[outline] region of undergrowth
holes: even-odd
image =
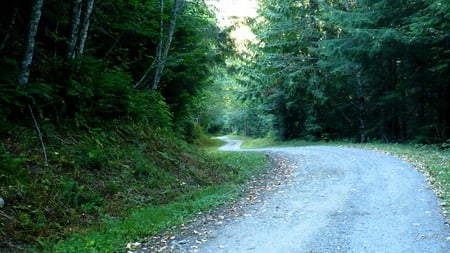
[[[5,207],[0,210],[0,252],[122,252],[128,241],[141,239],[177,224],[183,223],[199,211],[212,208],[223,204],[239,195],[242,183],[265,167],[265,156],[258,154],[247,155],[232,153],[218,152],[190,145],[169,131],[138,124],[133,125],[115,122],[109,127],[90,128],[86,130],[54,128],[46,138],[49,161],[46,165],[42,160],[37,138],[31,129],[23,128],[12,129],[0,146],[0,195],[5,201]],[[205,141],[203,145],[219,146],[217,141]]]
[[[190,191],[186,191],[176,197],[171,201],[165,204],[159,205],[151,205],[140,208],[134,208],[129,215],[117,219],[105,218],[103,223],[98,227],[85,232],[75,234],[68,239],[49,248],[46,252],[117,252],[125,249],[126,242],[142,241],[144,237],[148,237],[178,225],[184,224],[200,212],[213,209],[219,206],[227,204],[232,200],[238,198],[242,192],[242,185],[248,180],[250,176],[264,171],[267,167],[264,155],[260,154],[245,155],[237,153],[214,152],[209,154],[213,159],[218,160],[218,164],[223,164],[224,166],[212,168],[218,175],[225,174],[225,181],[219,184],[210,185],[196,188]]]

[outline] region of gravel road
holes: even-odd
[[[398,159],[372,151],[345,147],[314,146],[310,147],[272,148],[244,151],[251,152],[266,152],[272,156],[282,158],[282,170],[276,173],[286,175],[275,184],[266,184],[264,193],[253,197],[256,201],[243,200],[239,205],[239,211],[209,214],[186,228],[183,236],[170,236],[170,242],[165,241],[166,245],[162,252],[238,253],[243,252],[272,253],[285,253],[364,252],[427,253],[450,252],[450,229],[439,207],[439,202],[423,175],[418,172],[410,165]],[[239,150],[241,142],[222,137],[228,144],[220,149],[234,151]]]

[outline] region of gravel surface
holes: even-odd
[[[332,252],[390,252],[427,253],[450,252],[450,229],[439,207],[439,201],[429,186],[424,176],[408,164],[398,159],[372,151],[345,147],[315,146],[311,147],[271,148],[244,151],[253,152],[268,152],[276,165],[271,172],[264,177],[249,182],[247,196],[226,209],[212,211],[207,214],[202,214],[190,224],[175,229],[176,233],[169,232],[153,238],[146,244],[139,245],[138,249],[130,252],[181,252],[226,253],[253,252],[261,253]],[[222,137],[228,144],[222,150],[238,150],[241,142]]]

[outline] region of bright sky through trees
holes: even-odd
[[[230,26],[232,23],[232,18],[235,17],[239,18],[250,17],[256,17],[257,13],[257,6],[258,4],[256,0],[208,0],[209,4],[210,4],[216,8],[216,13],[218,17],[219,25],[222,26]]]
[[[257,16],[258,2],[257,0],[208,0],[209,4],[213,6],[218,19],[218,25],[222,27],[228,27],[234,25],[233,30],[230,35],[236,42],[236,47],[240,52],[247,51],[246,42],[249,41],[254,41],[256,37],[248,26],[242,23],[243,19],[248,17],[253,18]]]

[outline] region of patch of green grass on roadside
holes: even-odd
[[[154,206],[150,206],[132,211],[130,215],[123,220],[117,220],[113,218],[106,218],[101,227],[85,232],[77,233],[65,240],[56,244],[52,247],[45,249],[44,252],[105,252],[124,252],[127,243],[140,242],[143,238],[157,234],[158,232],[187,222],[198,213],[224,204],[231,199],[236,198],[240,193],[228,184],[223,186],[201,188],[195,192],[182,196],[180,200],[166,205]]]
[[[234,136],[230,136],[230,138],[239,139],[239,140],[243,140],[244,142],[241,146],[241,148],[246,149],[263,148],[276,146],[279,147],[290,147],[297,146],[318,145],[325,145],[329,143],[325,142],[312,142],[304,140],[297,139],[285,141],[276,140],[276,139],[272,137],[262,138],[253,138],[242,136],[238,136],[232,135]]]
[[[209,151],[215,151],[221,146],[225,144],[226,143],[225,141],[212,137],[214,138],[209,138],[208,141],[205,141],[201,143],[201,147]]]
[[[196,189],[184,192],[175,199],[166,204],[143,207],[133,210],[124,218],[104,217],[104,220],[100,226],[84,232],[79,232],[62,241],[44,245],[44,252],[124,252],[127,243],[138,242],[158,233],[180,225],[187,222],[200,212],[208,211],[227,204],[240,197],[245,183],[252,177],[265,172],[270,167],[267,158],[264,154],[258,153],[224,152],[211,148],[219,146],[224,142],[214,141],[207,150],[207,156],[219,166],[215,167],[216,173],[224,178],[223,182],[219,184],[200,186]]]

